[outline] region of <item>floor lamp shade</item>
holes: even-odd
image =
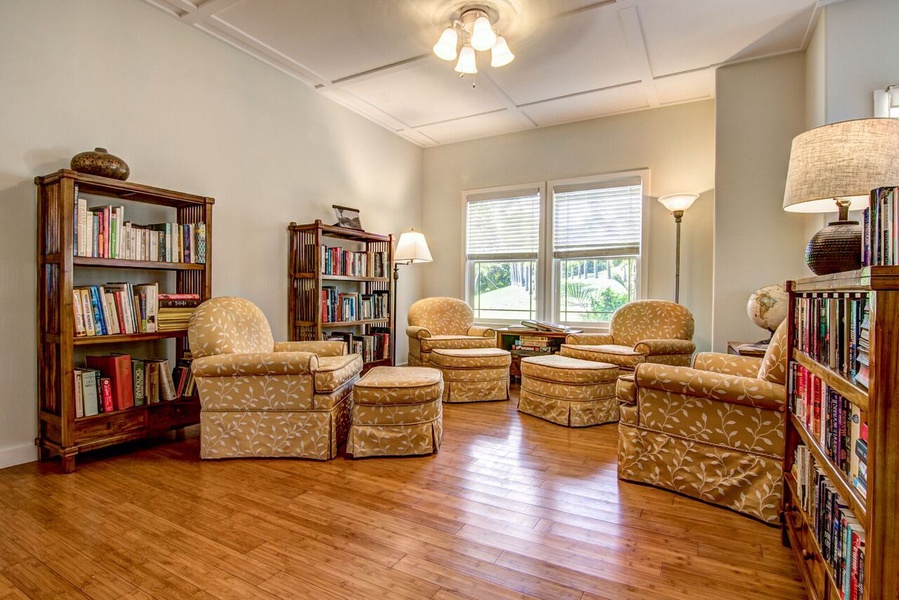
[[[806,249],[806,260],[810,270],[819,275],[856,269],[861,267],[861,228],[858,222],[848,220],[848,211],[867,207],[871,189],[899,185],[899,119],[875,118],[839,122],[812,129],[795,137],[792,144],[783,204],[784,211],[814,213],[839,211],[839,217],[813,236]]]

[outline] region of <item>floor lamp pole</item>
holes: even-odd
[[[675,218],[676,228],[676,249],[675,282],[675,286],[674,299],[675,303],[679,303],[679,289],[680,267],[681,228],[681,223],[684,212],[683,210],[672,211]]]
[[[397,303],[398,281],[399,277],[398,272],[399,263],[395,262],[393,270],[393,287],[391,313],[391,319],[393,323],[393,327],[391,329],[392,334],[391,347],[391,363],[394,367],[396,364],[396,338],[397,316]]]

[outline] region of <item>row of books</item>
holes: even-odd
[[[550,338],[544,335],[521,335],[514,339],[511,350],[513,355],[518,356],[534,356],[547,354],[551,354],[558,351],[560,340],[557,338]]]
[[[862,239],[862,264],[866,266],[892,266],[899,265],[899,205],[899,187],[888,187],[871,190],[869,206],[863,212]]]
[[[162,300],[163,305],[158,308],[157,325],[159,331],[175,331],[187,329],[189,321],[200,301],[200,299],[194,300],[180,301],[174,306],[170,306],[166,300]]]
[[[367,334],[356,334],[349,332],[330,332],[325,339],[333,341],[342,341],[347,344],[348,352],[362,355],[364,362],[371,362],[390,358],[390,332],[388,328],[382,328],[372,327]]]
[[[158,283],[133,284],[124,282],[112,282],[101,285],[80,286],[73,289],[74,333],[75,337],[143,333],[151,333],[157,331],[157,317],[159,305]]]
[[[339,247],[331,247],[321,246],[321,272],[325,275],[337,275],[359,277],[384,278],[388,277],[390,268],[387,251],[352,251]]]
[[[843,600],[864,600],[865,544],[865,531],[853,514],[847,502],[836,490],[823,471],[816,463],[808,448],[800,444],[796,449],[792,472],[796,482],[802,506],[809,518],[813,533],[817,540],[823,556],[831,570]]]
[[[867,435],[866,416],[859,408],[829,386],[824,381],[796,362],[791,362],[788,380],[792,405],[790,410],[804,426],[807,432],[817,440],[829,459],[845,474],[850,482],[859,474],[859,455],[856,451],[857,442]]]
[[[75,418],[91,416],[175,399],[193,394],[195,386],[188,359],[181,360],[174,370],[170,370],[168,360],[160,358],[137,359],[127,354],[112,354],[108,355],[93,355],[85,357],[85,367],[76,367],[74,371],[75,403]]]
[[[817,362],[821,363],[850,380],[854,378],[857,371],[859,346],[861,337],[868,334],[862,331],[866,314],[867,295],[862,293],[821,293],[797,296],[794,314],[794,346]]]
[[[357,292],[342,292],[335,286],[322,286],[321,295],[321,313],[323,322],[342,322],[362,320],[383,319],[388,318],[390,305],[389,298],[389,292],[385,290],[374,292],[370,294],[361,294]]]
[[[200,263],[206,263],[207,232],[205,222],[191,223],[166,222],[142,225],[125,220],[125,206],[101,205],[88,208],[88,200],[76,193],[74,212],[74,256],[150,261]]]

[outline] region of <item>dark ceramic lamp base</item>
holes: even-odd
[[[810,269],[817,275],[823,275],[861,269],[861,227],[857,221],[839,220],[830,223],[815,234],[810,240],[806,249],[806,262]]]

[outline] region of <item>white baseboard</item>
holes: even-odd
[[[0,469],[38,460],[38,449],[33,443],[23,445],[4,448],[0,449]]]

